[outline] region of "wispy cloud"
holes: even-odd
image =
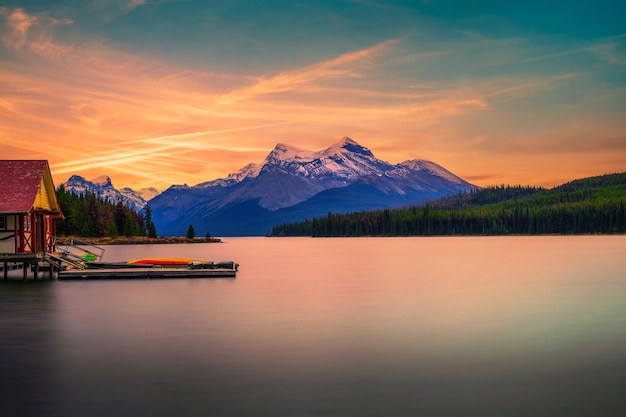
[[[561,49],[547,53],[528,57],[523,62],[530,63],[528,62],[546,61],[581,54],[591,54],[597,58],[607,63],[622,66],[626,65],[626,34],[602,38],[588,43],[569,48]]]
[[[142,6],[146,4],[146,0],[130,0],[126,5],[126,9],[130,10],[140,6]]]
[[[0,13],[5,19],[9,32],[3,35],[3,41],[15,47],[19,47],[25,43],[28,30],[32,25],[36,23],[37,18],[26,14],[23,9],[17,9],[11,10],[5,7],[0,7]]]
[[[151,3],[146,0],[91,0],[86,6],[93,16],[102,22],[111,22],[127,14],[140,7],[149,5]],[[166,0],[161,0],[159,1],[163,2]],[[152,0],[153,3],[156,0]]]
[[[252,98],[257,96],[311,88],[317,82],[342,77],[351,77],[356,78],[361,77],[360,71],[370,66],[373,59],[387,52],[400,41],[395,39],[383,42],[368,48],[347,53],[326,61],[289,71],[285,71],[273,76],[263,76],[255,80],[253,84],[236,90],[220,98],[220,103],[227,104]]]
[[[50,159],[55,175],[82,174],[120,176],[123,186],[167,185],[176,182],[198,183],[228,174],[249,162],[259,162],[277,141],[299,140],[292,144],[315,150],[344,135],[354,136],[387,160],[398,161],[417,156],[456,164],[468,171],[495,154],[504,165],[505,156],[514,153],[549,153],[574,140],[579,153],[589,152],[582,141],[581,125],[574,123],[581,111],[572,98],[590,100],[586,94],[605,98],[587,110],[586,123],[593,127],[603,109],[623,100],[624,94],[615,89],[593,90],[591,69],[562,67],[542,72],[544,62],[585,52],[615,66],[623,65],[624,35],[566,48],[530,47],[528,39],[493,39],[475,34],[435,44],[424,44],[420,38],[393,38],[290,69],[283,63],[260,75],[205,71],[122,51],[101,38],[64,30],[75,25],[72,20],[0,7],[0,47],[7,53],[0,56],[0,137],[4,158],[28,155]],[[621,124],[610,115],[602,119],[605,128],[584,130],[606,149],[619,149]],[[91,2],[92,7],[123,14],[150,4],[144,0],[103,1]],[[558,102],[561,93],[570,99],[561,109],[541,118],[545,105],[533,99],[539,95]],[[474,177],[483,179],[507,170],[502,166]],[[545,130],[534,129],[530,120],[547,124]],[[41,155],[32,155],[32,148],[41,149]]]
[[[603,39],[583,49],[593,53],[601,59],[608,63],[616,65],[621,67],[626,66],[626,34]]]
[[[40,49],[39,45],[45,44],[50,42],[49,34],[54,27],[62,25],[70,25],[74,22],[70,19],[59,19],[44,15],[31,15],[27,13],[21,8],[11,9],[4,7],[0,7],[0,16],[6,24],[4,29],[0,28],[0,38],[3,44],[12,49],[20,49],[25,47],[29,47],[35,49]]]

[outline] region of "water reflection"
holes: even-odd
[[[54,353],[58,335],[55,328],[56,312],[55,298],[52,294],[53,290],[51,282],[28,283],[9,281],[0,281],[0,391],[3,400],[0,405],[3,415],[50,415],[54,409],[55,396],[50,388],[56,379]]]
[[[234,259],[242,265],[236,280],[194,280],[55,282],[44,285],[2,286],[2,337],[11,339],[9,356],[17,364],[9,374],[18,377],[17,388],[46,385],[39,407],[49,408],[47,415],[253,416],[298,415],[374,416],[387,415],[522,415],[621,415],[621,389],[626,381],[626,237],[538,238],[280,239],[247,238],[229,239],[227,244],[107,248],[108,261],[147,256],[184,256],[218,260]],[[24,344],[38,351],[39,362],[29,363]],[[5,319],[19,311],[19,321]],[[17,375],[25,368],[29,377]]]

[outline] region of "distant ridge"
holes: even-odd
[[[65,190],[81,195],[86,192],[90,192],[100,196],[111,203],[116,203],[121,200],[127,205],[137,211],[141,211],[146,206],[147,202],[160,193],[154,188],[147,188],[137,191],[131,189],[126,187],[119,190],[114,187],[110,177],[106,176],[101,176],[88,181],[84,177],[77,175],[72,175],[66,182],[62,184]]]
[[[414,207],[402,209],[365,211],[340,215],[330,215],[300,222],[290,223],[277,226],[272,229],[271,236],[360,236],[369,235],[392,236],[479,235],[505,235],[514,234],[525,235],[548,234],[626,234],[626,173],[617,173],[575,180],[548,190],[537,187],[507,186],[489,187],[432,202],[422,207]]]

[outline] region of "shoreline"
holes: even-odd
[[[223,241],[218,238],[192,238],[192,239],[185,237],[163,237],[151,238],[142,236],[130,237],[119,237],[115,238],[111,237],[75,237],[60,237],[59,240],[64,241],[74,239],[94,245],[129,245],[152,244],[186,244],[209,243],[220,243]]]

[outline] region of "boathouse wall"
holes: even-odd
[[[63,218],[57,199],[51,173],[47,161],[0,160],[0,188],[4,194],[0,203],[0,254],[38,253],[54,251],[56,227],[55,220]]]
[[[14,253],[16,250],[16,221],[16,215],[12,215],[0,214],[0,253]]]

